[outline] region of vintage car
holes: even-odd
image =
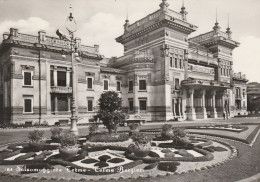
[[[147,121],[139,115],[129,115],[127,116],[126,117],[126,118],[124,122],[120,123],[120,126],[127,126],[131,124],[137,123],[141,125],[145,123]]]

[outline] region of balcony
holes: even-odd
[[[72,87],[64,87],[56,86],[52,86],[51,89],[51,93],[55,93],[66,94],[72,94]]]

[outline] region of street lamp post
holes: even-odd
[[[71,125],[70,132],[76,134],[74,135],[78,135],[79,134],[77,126],[77,122],[78,118],[76,110],[77,109],[76,104],[76,86],[77,88],[76,82],[77,84],[76,78],[76,74],[74,62],[76,56],[80,45],[79,44],[79,40],[81,39],[75,38],[74,37],[74,32],[78,31],[77,30],[77,26],[73,16],[71,12],[69,16],[67,19],[67,23],[66,28],[69,33],[69,36],[66,35],[59,30],[56,31],[56,33],[59,37],[60,39],[69,41],[70,43],[71,62],[72,72],[72,92],[71,111]]]

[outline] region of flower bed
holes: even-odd
[[[98,133],[94,134],[88,137],[88,141],[91,142],[100,142],[105,143],[120,142],[124,142],[128,140],[129,140],[129,135],[127,134],[119,133],[121,134],[111,133],[113,134],[109,133]]]
[[[225,149],[220,145],[222,144],[216,145],[218,143],[207,139],[191,136],[193,137],[188,138],[192,145],[192,148],[185,148],[172,147],[162,148],[160,144],[164,145],[173,144],[169,140],[154,138],[156,146],[151,147],[148,156],[144,157],[139,157],[134,154],[134,152],[129,149],[127,145],[117,145],[111,142],[109,143],[104,142],[96,145],[88,141],[85,143],[79,145],[79,150],[76,156],[67,159],[62,158],[58,151],[60,146],[55,144],[50,141],[39,143],[39,148],[36,150],[31,150],[28,144],[22,144],[10,145],[7,149],[0,151],[0,165],[26,165],[23,167],[31,170],[20,173],[24,175],[37,175],[42,173],[36,170],[56,168],[57,165],[63,166],[67,168],[72,172],[82,177],[82,175],[91,175],[91,177],[95,176],[95,179],[100,179],[105,176],[117,176],[118,179],[122,174],[130,177],[130,174],[125,173],[121,174],[119,169],[130,170],[140,169],[144,171],[134,174],[147,176],[151,172],[156,175],[162,172],[171,172],[178,171],[181,165],[181,171],[185,163],[199,162],[198,167],[205,165],[207,162],[217,160],[213,157],[217,154],[219,155],[223,153],[227,158],[229,150]],[[142,138],[139,137],[140,143]]]

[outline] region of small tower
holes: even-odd
[[[162,3],[159,5],[161,9],[163,12],[167,12],[169,4],[168,2],[167,4],[167,0],[162,0]]]
[[[129,31],[129,26],[130,24],[128,19],[126,19],[125,22],[124,27],[124,31],[125,33]]]
[[[228,26],[226,30],[226,32],[228,36],[229,39],[231,39],[232,32],[229,25],[229,15],[228,17]]]
[[[214,32],[216,35],[220,33],[219,32],[221,28],[219,25],[218,21],[217,17],[218,19],[217,11],[216,9],[216,22],[214,27],[213,28]]]
[[[187,12],[185,7],[184,4],[184,0],[183,0],[182,7],[180,12],[182,16],[182,20],[187,21],[187,16],[188,12]]]
[[[129,24],[130,26],[128,15],[128,3],[126,6],[126,18],[124,26],[124,33],[127,33],[129,30]]]

